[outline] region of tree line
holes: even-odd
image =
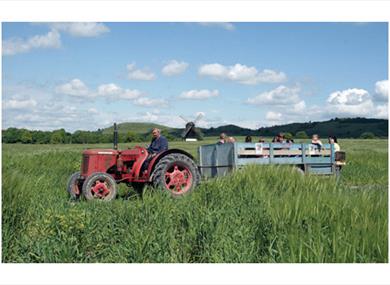
[[[2,130],[2,143],[43,144],[82,144],[113,143],[113,134],[104,133],[103,130],[91,131],[83,131],[79,130],[72,133],[67,132],[63,129],[48,131],[31,130],[14,128],[9,128],[5,130]],[[141,134],[130,131],[126,131],[126,132],[118,134],[118,143],[139,142],[150,142],[152,138],[150,133]],[[294,134],[289,132],[284,132],[285,138],[292,139],[308,139],[309,135],[304,131],[299,131]],[[166,131],[168,130],[162,130],[162,134],[170,141],[177,140],[181,140],[180,135]],[[364,139],[370,139],[377,138],[375,134],[371,132],[364,132],[358,137]]]
[[[113,143],[113,134],[103,133],[103,130],[91,131],[84,131],[78,130],[73,133],[67,132],[63,129],[48,131],[32,130],[13,128],[2,130],[2,143],[43,144],[82,144],[105,143]],[[128,130],[127,132],[118,134],[118,143],[137,142],[148,142],[152,139],[151,134],[139,134]],[[175,140],[179,139],[166,131],[162,131],[162,134],[167,137],[168,140]]]

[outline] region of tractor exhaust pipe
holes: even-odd
[[[118,148],[118,132],[117,125],[118,124],[114,123],[114,127],[113,142],[113,146],[114,150],[117,150]]]

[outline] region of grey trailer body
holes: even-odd
[[[324,144],[320,149],[317,145],[309,144],[271,143],[226,143],[224,144],[215,144],[200,146],[198,150],[199,154],[199,168],[202,176],[207,177],[223,176],[232,170],[250,164],[261,164],[265,165],[278,164],[282,164],[295,165],[300,168],[306,173],[325,175],[339,174],[340,166],[345,164],[345,153],[341,152],[335,152],[332,144]]]

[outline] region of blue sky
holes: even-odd
[[[3,128],[14,127],[48,130],[63,128],[71,132],[77,129],[93,130],[110,125],[114,122],[133,121],[153,122],[176,127],[183,127],[182,115],[190,119],[202,112],[199,126],[210,127],[229,123],[252,128],[285,123],[321,120],[337,117],[365,117],[388,118],[388,27],[387,23],[2,23],[2,60],[3,64],[2,87]]]

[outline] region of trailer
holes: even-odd
[[[321,146],[310,144],[284,143],[240,143],[236,142],[232,143],[203,145],[198,148],[199,162],[198,168],[203,177],[208,178],[219,176],[224,176],[233,170],[249,164],[256,164],[265,165],[282,164],[294,166],[296,170],[303,174],[332,175],[339,175],[342,167],[345,163],[345,152],[335,151],[333,144],[325,144]]]

